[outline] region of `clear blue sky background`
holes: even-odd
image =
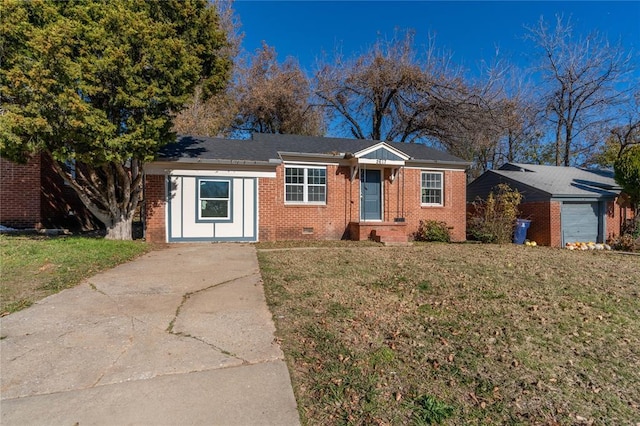
[[[556,13],[571,18],[575,34],[585,34],[596,30],[606,35],[610,42],[621,41],[625,48],[635,52],[635,61],[638,62],[640,46],[640,1],[553,1],[549,2],[517,1],[501,2],[479,1],[412,1],[402,2],[380,1],[251,1],[235,0],[234,9],[241,22],[244,34],[243,49],[253,51],[261,46],[263,40],[276,49],[281,61],[288,55],[297,58],[305,71],[312,73],[317,58],[321,57],[323,51],[331,54],[338,46],[346,57],[358,54],[374,43],[378,36],[392,38],[395,29],[412,29],[416,31],[416,45],[426,44],[429,34],[436,34],[436,47],[453,52],[454,63],[462,64],[474,74],[482,60],[491,60],[498,46],[501,54],[520,66],[526,66],[530,53],[531,44],[523,41],[526,25],[534,26],[542,15],[549,22],[554,22]],[[636,74],[640,79],[640,69]]]

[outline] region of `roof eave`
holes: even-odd
[[[345,157],[346,153],[343,152],[334,154],[316,153],[292,152],[282,151],[278,151],[278,155],[281,159],[284,157],[301,157],[308,158],[331,159],[342,159]]]
[[[459,168],[469,168],[472,164],[471,162],[461,161],[439,160],[430,160],[410,158],[412,159],[407,160],[407,164],[416,165],[428,165],[449,166]]]
[[[193,164],[227,165],[252,166],[250,165],[261,166],[277,166],[283,162],[279,159],[269,159],[268,161],[260,160],[240,160],[218,159],[188,158],[172,157],[167,157],[163,158],[159,158],[153,162],[157,163],[170,163]]]

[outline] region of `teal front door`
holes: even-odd
[[[364,221],[371,220],[382,220],[382,193],[381,170],[361,170],[360,175],[360,219]]]

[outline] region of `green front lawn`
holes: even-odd
[[[0,235],[0,313],[4,314],[13,312],[29,306],[35,301],[66,288],[72,287],[94,274],[129,260],[150,250],[150,246],[140,241],[115,241],[98,238],[73,237],[17,236]]]

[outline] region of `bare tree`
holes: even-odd
[[[263,43],[262,49],[258,50],[248,65],[240,68],[235,86],[235,93],[237,104],[237,112],[233,128],[235,132],[280,133],[307,135],[321,135],[324,131],[322,111],[310,104],[312,94],[309,80],[296,61],[292,58],[287,58],[282,65],[278,63],[275,49]]]
[[[606,129],[608,134],[600,151],[591,157],[590,163],[608,167],[612,167],[616,160],[620,158],[624,153],[632,147],[640,145],[640,90],[637,90],[627,107],[620,111],[621,120],[612,127]]]
[[[438,146],[459,157],[474,162],[474,170],[483,171],[491,163],[494,151],[503,131],[504,101],[495,83],[472,86],[462,77],[462,68],[452,66],[450,53],[437,51],[433,37],[422,53],[415,50],[413,32],[404,32],[401,37],[396,36],[390,40],[379,40],[360,56],[350,60],[344,60],[338,55],[333,64],[323,64],[316,75],[317,82],[316,94],[334,122],[340,123],[345,133],[356,138],[405,142],[420,142]]]
[[[564,23],[562,17],[557,17],[553,30],[542,17],[536,26],[529,29],[527,37],[535,42],[541,53],[541,62],[538,69],[547,89],[543,97],[544,117],[554,126],[555,142],[554,156],[555,164],[568,166],[576,161],[577,155],[587,155],[594,147],[585,136],[592,127],[600,126],[613,119],[610,109],[621,101],[623,93],[615,87],[623,81],[630,69],[631,57],[623,51],[621,45],[610,45],[605,38],[596,33],[592,33],[583,38],[573,39],[571,22]]]
[[[215,137],[226,135],[229,133],[231,124],[235,119],[237,107],[232,83],[225,90],[204,99],[201,88],[197,88],[194,95],[184,109],[175,117],[173,130],[179,134]]]
[[[535,100],[529,80],[526,72],[503,60],[498,60],[485,71],[484,84],[488,88],[482,91],[493,93],[492,112],[491,116],[492,122],[488,124],[496,128],[495,133],[498,137],[494,145],[489,147],[492,156],[488,158],[484,169],[497,168],[506,162],[527,162],[531,161],[530,155],[542,133],[540,129]]]
[[[316,93],[322,106],[326,108],[331,118],[337,120],[345,131],[355,138],[407,142],[418,141],[430,136],[437,136],[438,132],[431,129],[455,102],[439,102],[450,98],[449,92],[456,92],[462,84],[455,73],[447,68],[449,57],[438,55],[431,41],[423,56],[418,55],[413,47],[414,38],[413,33],[408,31],[401,37],[395,37],[390,40],[379,40],[368,50],[356,58],[345,60],[337,54],[333,64],[323,63],[316,74]]]

